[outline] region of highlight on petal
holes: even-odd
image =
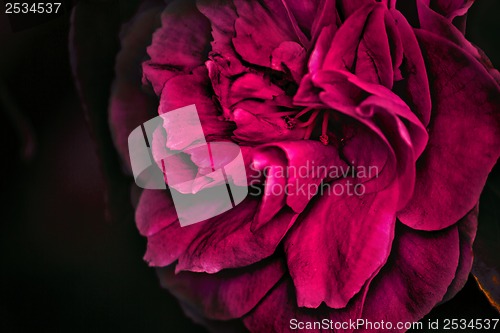
[[[304,210],[314,194],[314,189],[319,188],[321,183],[325,184],[342,177],[348,178],[339,172],[331,172],[341,170],[347,173],[348,167],[347,163],[341,158],[337,149],[332,146],[326,146],[317,141],[303,140],[299,141],[280,142],[272,144],[263,145],[257,148],[258,151],[265,155],[278,151],[282,153],[280,156],[284,158],[279,165],[282,172],[284,168],[287,184],[287,193],[286,204],[296,212],[300,213]],[[300,191],[306,187],[308,191]]]
[[[244,60],[253,64],[266,67],[271,67],[271,56],[274,50],[279,47],[282,42],[287,41],[301,42],[296,33],[282,3],[278,1],[274,2],[269,0],[259,1],[253,1],[235,0],[234,4],[237,10],[238,18],[235,23],[236,36],[232,40],[236,51]]]
[[[322,102],[329,108],[340,112],[358,121],[368,129],[377,135],[382,142],[382,147],[376,152],[370,153],[377,166],[381,164],[379,159],[387,155],[388,162],[384,167],[385,183],[378,179],[375,184],[379,190],[389,185],[390,181],[397,177],[400,181],[400,195],[398,209],[403,208],[412,196],[415,173],[415,162],[424,149],[427,142],[427,133],[421,122],[411,111],[399,97],[386,88],[363,81],[350,73],[335,71],[320,71],[311,76],[312,86],[319,90],[319,96]],[[308,94],[309,86],[301,86],[296,97],[296,103],[302,103],[303,96]],[[352,153],[348,162],[362,160],[366,161],[366,157],[351,148]],[[356,136],[351,140],[356,141]],[[346,149],[349,142],[350,138],[346,144]],[[379,175],[383,175],[381,169]],[[303,81],[307,81],[307,76]]]

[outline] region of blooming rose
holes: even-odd
[[[498,74],[480,51],[466,40],[461,29],[471,0],[414,0],[406,1],[344,0],[232,0],[200,1],[179,0],[168,3],[146,2],[124,30],[110,112],[115,143],[128,164],[127,135],[148,118],[195,103],[207,141],[231,141],[240,145],[246,163],[248,179],[263,189],[261,196],[250,196],[232,210],[201,223],[181,228],[169,192],[148,190],[142,191],[136,212],[138,230],[149,239],[145,259],[158,269],[161,284],[177,297],[189,315],[208,326],[256,332],[291,332],[290,320],[344,322],[361,318],[367,321],[416,322],[438,304],[450,299],[463,287],[472,266],[472,245],[477,225],[477,202],[487,177],[500,155],[500,122]],[[360,169],[376,166],[378,173],[369,177],[352,176],[348,179],[309,174],[304,177],[281,176],[276,173],[284,168],[311,165]],[[312,197],[299,192],[274,193],[273,186],[339,184],[349,181],[364,185],[364,195],[326,193]],[[165,123],[153,141],[153,152],[163,149],[182,152],[194,144],[176,132],[188,130]],[[208,164],[194,150],[175,161],[181,173],[203,175]],[[140,76],[155,92],[157,100],[140,89]],[[352,327],[336,327],[337,332],[352,332]],[[140,68],[147,44],[148,60]],[[161,27],[154,19],[161,10]],[[358,327],[358,332],[378,330]],[[404,331],[406,327],[393,327],[392,331]]]

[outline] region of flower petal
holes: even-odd
[[[150,265],[159,267],[166,266],[174,262],[185,250],[197,234],[201,228],[200,223],[181,228],[179,223],[174,205],[170,194],[166,191],[144,190],[140,198],[136,213],[136,224],[141,234],[148,237],[148,247],[145,255],[145,259]]]
[[[287,208],[282,209],[271,221],[261,228],[255,231],[251,231],[251,225],[259,200],[250,196],[233,209],[197,225],[202,225],[202,229],[190,244],[185,252],[179,258],[179,262],[176,268],[177,272],[185,270],[196,272],[214,273],[226,268],[234,268],[248,266],[272,255],[279,243],[296,219],[297,215]],[[171,241],[177,241],[173,237]]]
[[[453,281],[448,288],[447,292],[442,301],[445,302],[453,298],[465,285],[469,277],[469,273],[471,272],[473,261],[473,254],[472,247],[476,234],[478,223],[478,208],[477,206],[458,222],[458,229],[460,241],[460,254],[458,267]]]
[[[424,126],[428,125],[431,115],[431,98],[429,88],[429,83],[427,77],[427,73],[422,55],[415,33],[406,19],[398,10],[391,9],[390,13],[392,14],[395,23],[398,30],[400,39],[402,44],[404,61],[399,68],[403,76],[402,81],[396,82],[393,89],[399,97],[401,97],[420,120]]]
[[[319,186],[322,181],[328,182],[344,176],[341,172],[347,172],[348,166],[341,158],[337,149],[331,145],[326,146],[319,142],[310,140],[302,140],[298,141],[293,141],[279,142],[263,145],[256,149],[260,155],[254,157],[254,164],[260,168],[265,169],[270,164],[262,161],[271,160],[272,155],[278,160],[274,164],[277,168],[278,175],[274,175],[284,180],[286,184],[280,184],[286,187],[281,189],[286,195],[286,204],[296,212],[301,213],[315,194],[311,190],[319,190]],[[272,188],[268,192],[273,193]]]
[[[385,263],[389,255],[393,237],[398,191],[398,186],[392,186],[378,193],[360,195],[348,194],[347,184],[340,184],[345,186],[343,195],[333,191],[320,196],[304,214],[304,218],[297,222],[286,238],[284,245],[288,267],[297,291],[297,302],[299,306],[316,308],[324,301],[328,307],[344,308],[352,297],[358,293],[365,284]]]
[[[313,23],[315,19],[318,14],[318,6],[325,0],[313,0],[309,1],[295,0],[285,0],[286,3],[293,15],[302,31],[306,33],[306,35],[311,35],[311,30]]]
[[[365,300],[362,317],[367,321],[378,322],[382,320],[393,323],[402,322],[414,322],[419,320],[431,310],[444,296],[455,275],[459,259],[459,236],[456,226],[439,232],[427,233],[416,231],[403,226],[399,225],[389,260],[371,284]],[[364,329],[359,332],[386,332],[382,329]],[[393,332],[402,332],[405,330],[393,328]]]
[[[285,128],[286,123],[279,115],[279,107],[271,105],[267,103],[248,100],[238,105],[233,113],[233,119],[236,124],[236,130],[233,132],[235,141],[245,144],[254,145],[286,140],[301,140],[304,136],[305,129],[299,129],[289,130]]]
[[[337,3],[338,8],[339,6],[339,11],[343,14],[343,18],[344,22],[346,20],[358,10],[364,6],[375,3],[375,1],[373,0],[341,0],[337,1]]]
[[[418,162],[417,175],[414,196],[408,205],[399,215],[401,221],[412,228],[424,230],[438,230],[450,226],[470,211],[477,202],[488,175],[500,155],[500,101],[499,86],[477,61],[452,43],[426,31],[421,30],[416,32],[429,73],[434,73],[430,82],[433,101],[433,113],[429,129],[429,143],[426,150]]]
[[[284,6],[280,3],[267,0],[261,1],[253,1],[235,0],[234,3],[237,9],[238,17],[235,23],[236,36],[233,39],[233,44],[237,52],[244,60],[253,64],[270,68],[271,66],[271,56],[274,49],[278,48],[281,43],[285,41],[291,41],[300,42],[289,19]]]
[[[276,332],[291,333],[296,332],[299,328],[298,322],[302,324],[307,332],[332,332],[333,330],[329,328],[321,328],[322,324],[327,321],[328,326],[351,321],[355,321],[360,318],[367,289],[369,284],[367,284],[360,293],[351,300],[345,309],[331,309],[323,305],[317,309],[311,309],[297,306],[294,286],[290,278],[284,279],[274,288],[264,298],[250,313],[243,317],[243,321],[246,327],[252,332]],[[349,333],[353,332],[353,328],[345,327],[343,328],[335,328],[335,332],[340,333]],[[306,323],[310,323],[315,327],[307,328],[305,327]]]
[[[457,16],[462,16],[466,14],[468,10],[474,2],[476,0],[416,0],[421,1],[432,8],[436,12],[449,19],[450,21]]]
[[[285,263],[276,259],[267,259],[245,268],[224,270],[215,274],[184,272],[175,273],[174,266],[170,266],[158,269],[158,274],[162,287],[168,290],[181,301],[190,305],[193,309],[209,319],[226,320],[243,316],[250,311],[281,278],[285,272]]]
[[[208,52],[210,45],[210,23],[207,18],[200,13],[195,6],[194,1],[190,0],[177,0],[170,3],[165,9],[162,15],[162,26],[153,35],[153,40],[152,45],[148,47],[147,51],[151,59],[143,64],[144,76],[145,80],[151,83],[158,96],[161,93],[163,86],[168,79],[180,73],[187,73],[192,69],[204,64],[208,56]]]

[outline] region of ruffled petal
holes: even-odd
[[[182,309],[186,316],[192,320],[197,324],[201,325],[204,329],[211,333],[248,333],[248,331],[240,319],[224,320],[217,320],[209,319],[204,316],[191,305],[185,302],[180,301],[179,303]]]
[[[416,33],[422,49],[428,72],[433,75],[430,81],[433,104],[432,118],[429,127],[429,143],[426,150],[418,162],[416,183],[414,196],[408,205],[399,215],[401,221],[412,228],[424,230],[436,230],[445,228],[456,222],[475,206],[488,175],[500,155],[500,101],[499,86],[477,61],[452,43],[431,33],[421,30]]]
[[[475,0],[417,0],[429,6],[435,11],[450,20],[450,21],[457,16],[461,16],[465,15],[470,7],[471,7]]]
[[[192,0],[176,0],[169,4],[162,13],[162,26],[153,35],[153,40],[152,45],[148,47],[147,51],[151,59],[143,63],[144,79],[151,83],[157,95],[160,95],[163,87],[166,81],[180,73],[187,73],[194,68],[204,64],[207,59],[211,36],[210,33],[210,23],[207,18],[200,13]]]
[[[282,277],[285,272],[285,263],[276,259],[268,259],[244,268],[225,270],[215,274],[184,272],[175,273],[174,267],[170,266],[158,269],[158,274],[162,287],[168,290],[182,302],[189,304],[192,309],[209,319],[226,320],[241,317],[250,311]]]
[[[300,42],[299,38],[296,33],[289,19],[285,8],[281,2],[266,1],[253,1],[235,0],[234,3],[237,9],[238,17],[235,23],[236,36],[233,39],[233,44],[237,52],[244,60],[253,64],[270,68],[271,66],[271,57],[274,50],[284,41],[289,41]]]
[[[427,133],[421,122],[409,109],[399,97],[386,88],[378,85],[371,84],[362,80],[350,73],[334,71],[320,71],[311,76],[313,86],[320,89],[319,96],[322,102],[329,108],[340,112],[358,121],[378,136],[385,146],[375,152],[368,152],[368,156],[374,156],[369,158],[353,150],[348,162],[361,160],[365,162],[374,161],[376,166],[380,166],[382,161],[386,160],[384,171],[387,181],[383,182],[386,178],[378,179],[375,184],[380,191],[397,176],[400,181],[400,188],[399,209],[404,207],[412,195],[415,172],[415,161],[424,149],[427,142]],[[303,101],[304,96],[311,94],[307,89],[312,89],[307,86],[301,88],[295,98],[298,103],[308,103]],[[359,147],[360,141],[354,134],[351,139],[347,140],[346,146],[351,141],[357,142]]]
[[[250,265],[270,256],[274,251],[297,217],[297,214],[286,208],[282,209],[273,219],[263,227],[255,231],[251,231],[251,226],[259,200],[249,195],[244,201],[228,212],[221,214],[202,223],[197,223],[203,227],[196,237],[189,245],[185,252],[179,258],[179,262],[176,268],[177,272],[184,270],[199,272],[215,273],[225,268],[235,268]],[[177,241],[173,237],[171,241]]]
[[[317,141],[305,140],[281,142],[264,145],[256,148],[251,166],[265,177],[264,189],[262,199],[253,222],[253,227],[258,228],[269,221],[285,204],[297,213],[301,213],[312,198],[320,193],[322,181],[328,182],[341,177],[343,172],[348,172],[348,166],[340,157],[336,148],[332,146],[326,146]]]
[[[284,279],[274,288],[264,298],[250,313],[243,317],[243,321],[246,327],[252,332],[276,332],[291,333],[299,331],[316,332],[325,332],[350,333],[355,330],[349,324],[349,321],[355,321],[360,318],[366,293],[369,284],[368,282],[361,292],[351,300],[345,308],[341,309],[331,309],[323,305],[316,309],[311,309],[297,306],[294,286],[290,278]],[[335,326],[346,322],[348,325],[343,327]],[[310,327],[305,326],[309,323]]]
[[[313,23],[315,19],[318,14],[319,9],[318,8],[324,0],[313,0],[309,1],[295,0],[285,0],[284,2],[286,3],[301,30],[307,35],[310,36]]]
[[[280,115],[280,108],[268,102],[264,102],[248,100],[237,105],[232,115],[236,128],[233,133],[233,139],[240,143],[254,146],[260,144],[286,140],[299,140],[304,137],[305,129],[298,129],[290,130],[286,129],[286,122]]]
[[[391,9],[390,12],[397,28],[403,49],[403,61],[399,69],[402,76],[402,80],[394,83],[393,91],[402,99],[403,99],[420,120],[424,126],[428,125],[431,115],[431,98],[427,73],[421,51],[416,37],[412,28],[404,16],[397,10]]]
[[[141,234],[148,237],[148,241],[147,250],[144,258],[152,266],[162,267],[169,265],[177,260],[196,236],[202,227],[201,223],[194,224],[181,228],[171,196],[167,191],[144,190],[141,196],[136,212],[136,224]]]
[[[371,284],[364,304],[362,318],[367,321],[376,322],[384,321],[393,323],[402,322],[417,322],[442,300],[455,276],[459,260],[459,234],[456,226],[439,232],[427,233],[412,230],[399,224],[400,228],[396,228],[396,235],[390,258],[385,266]],[[387,332],[382,329],[370,329],[364,328],[358,332]],[[392,332],[402,332],[406,329],[398,329],[394,327]]]
[[[361,8],[367,5],[373,4],[377,1],[373,0],[341,0],[337,1],[337,6],[342,16],[344,21],[346,20],[357,11]]]
[[[348,184],[340,183],[343,193],[339,193],[335,188],[319,197],[304,214],[303,219],[299,220],[287,236],[284,245],[288,267],[296,289],[298,306],[317,308],[323,301],[328,306],[334,308],[344,308],[351,298],[358,293],[365,284],[385,263],[389,255],[394,234],[395,216],[397,207],[398,187],[394,186],[374,194],[363,194],[349,193]]]
[[[472,247],[476,234],[478,223],[478,208],[477,206],[458,222],[458,229],[460,241],[460,254],[458,267],[453,281],[448,288],[447,292],[442,301],[445,302],[452,299],[465,285],[468,280],[472,267],[473,261],[473,252]]]

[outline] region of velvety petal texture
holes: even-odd
[[[226,270],[216,274],[207,275],[202,273],[182,272],[176,274],[172,266],[158,269],[158,274],[162,287],[166,288],[182,301],[189,304],[201,314],[210,319],[224,320],[242,317],[252,309],[281,278],[285,272],[285,265],[278,260],[267,259],[254,265],[240,269]],[[254,290],[250,294],[248,290]]]
[[[203,222],[183,227],[179,224],[172,200],[168,194],[150,190],[142,194],[137,210],[136,216],[141,233],[148,236],[148,249],[144,258],[153,266],[165,266],[169,265],[177,260],[176,272],[184,271],[215,273],[225,268],[232,268],[243,267],[257,262],[270,256],[295,220],[297,215],[289,209],[283,209],[264,227],[255,232],[251,231],[251,224],[259,200],[248,198],[234,209]],[[215,209],[219,203],[215,196],[214,202],[206,201],[206,205],[200,205],[196,208],[204,211],[208,209]],[[207,189],[207,199],[214,198]]]
[[[424,154],[419,160],[414,195],[410,203],[399,215],[402,222],[416,229],[429,230],[437,230],[450,226],[472,209],[477,202],[488,175],[496,162],[500,153],[500,101],[499,86],[479,62],[451,42],[425,31],[417,31],[417,36],[426,60],[427,70],[432,73],[431,90],[433,97],[433,115],[429,129],[429,143]]]
[[[126,136],[150,115],[153,103],[159,116],[195,104],[206,141],[238,145],[247,172],[236,185],[248,186],[249,194],[241,203],[217,216],[223,203],[213,193],[226,180],[209,175],[233,159],[230,150],[209,154],[203,140],[186,135],[196,130],[196,125],[166,119],[153,134],[152,154],[159,166],[166,163],[178,173],[168,179],[169,185],[180,185],[169,191],[143,190],[136,211],[137,228],[148,240],[145,261],[157,268],[161,284],[178,298],[188,317],[216,331],[295,332],[290,321],[316,322],[326,319],[336,322],[363,320],[392,322],[417,322],[437,305],[454,297],[466,283],[473,261],[472,245],[476,236],[479,197],[488,176],[500,155],[500,77],[482,52],[464,38],[465,15],[473,0],[305,0],[176,0],[162,6],[161,25],[154,33],[160,7],[152,7],[136,16],[124,31],[110,111],[115,144],[127,163]],[[181,227],[172,195],[195,193],[204,199],[199,204],[182,207],[192,215],[213,213],[211,219]],[[139,64],[142,60],[142,81],[157,95],[152,99],[141,91]],[[332,332],[331,327],[313,326],[310,332]],[[334,328],[336,332],[354,332],[351,326]],[[376,332],[360,326],[356,332]],[[143,60],[148,35],[147,60]]]
[[[383,270],[379,273],[370,286],[363,309],[363,318],[371,321],[412,322],[419,320],[431,310],[445,296],[448,287],[453,281],[460,257],[459,234],[456,226],[445,230],[433,233],[428,233],[416,231],[401,226],[395,230],[397,234],[393,246],[391,256]],[[384,332],[384,330],[365,329],[360,332]],[[402,332],[406,329],[392,329],[396,332]]]
[[[291,230],[285,241],[285,252],[287,256],[289,270],[297,291],[297,305],[316,308],[323,302],[331,308],[344,308],[349,301],[384,264],[389,254],[393,238],[398,190],[394,186],[374,194],[359,196],[345,194],[341,196],[331,193],[325,193],[305,212],[303,220],[298,221],[296,227]]]

